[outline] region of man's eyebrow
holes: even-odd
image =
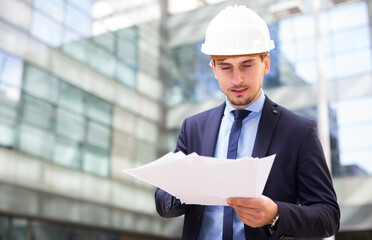
[[[252,58],[253,59],[249,59],[241,62],[242,64],[249,63],[256,61],[256,59]]]
[[[217,61],[217,65],[230,65],[232,64],[223,62],[223,60],[219,61]]]
[[[255,62],[257,60],[254,58],[250,58],[252,59],[248,59],[241,62],[238,64],[243,64]],[[223,61],[227,59],[220,59],[222,60],[217,60],[217,65],[231,65],[231,63],[227,63]]]

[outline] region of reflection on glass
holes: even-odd
[[[354,99],[340,101],[331,103],[331,107],[335,110],[337,118],[338,138],[340,162],[341,165],[339,174],[344,175],[372,175],[372,142],[369,140],[372,133],[372,112],[365,109],[369,109],[372,103],[372,97],[363,97]]]
[[[27,234],[28,224],[27,220],[14,218],[12,222],[12,240],[27,240]]]
[[[89,42],[82,40],[78,37],[69,31],[65,31],[65,37],[64,41],[65,43],[62,47],[62,51],[77,60],[82,62],[83,63],[88,64],[90,54],[89,52],[91,48],[91,46]]]
[[[60,85],[59,94],[59,98],[58,102],[59,106],[65,109],[67,109],[76,113],[83,114],[85,106],[84,97],[85,96],[84,92],[65,83],[61,83]]]
[[[96,240],[121,240],[121,238],[119,234],[103,232],[96,232],[95,234]]]
[[[58,164],[69,167],[80,169],[81,149],[80,144],[69,139],[64,138],[60,137],[57,137],[54,150],[53,157],[53,161]]]
[[[84,171],[98,175],[103,177],[107,177],[109,172],[109,157],[107,152],[99,150],[99,149],[91,147],[86,147],[84,150],[82,167]]]
[[[4,216],[0,216],[0,239],[5,240],[7,240],[9,238],[10,226],[10,222],[9,218]]]
[[[46,102],[37,99],[27,95],[25,95],[24,98],[23,109],[22,114],[23,112],[23,120],[36,126],[42,127],[48,129],[53,129],[54,123],[54,110],[52,105]]]
[[[66,238],[68,240],[88,240],[92,239],[91,236],[90,232],[87,230],[80,229],[78,228],[73,228],[71,227],[67,229]]]
[[[87,98],[87,110],[86,112],[88,117],[95,120],[108,125],[111,125],[112,108],[111,104],[108,103],[100,99],[96,98],[92,96]]]
[[[64,19],[64,9],[63,0],[34,0],[34,6],[38,9],[39,9],[45,14],[49,15],[49,17],[54,19],[55,20],[62,23]]]
[[[82,115],[78,115],[62,109],[58,109],[57,115],[56,126],[56,132],[60,135],[68,138],[77,142],[81,142],[84,140],[85,132],[85,123],[86,125],[85,119]]]
[[[92,121],[88,123],[88,129],[87,142],[91,145],[99,147],[103,149],[109,150],[110,144],[111,131],[110,131],[109,127],[101,124],[96,123]]]
[[[39,98],[41,98],[49,102],[55,103],[58,97],[58,81],[55,77],[50,75],[43,71],[33,66],[27,65],[25,69],[25,79],[24,88],[26,91],[28,93]]]
[[[91,34],[91,20],[90,15],[88,15],[80,10],[71,5],[67,5],[66,20],[66,26],[71,29],[74,29],[76,32],[85,37],[89,37]]]
[[[32,231],[31,240],[62,240],[63,238],[63,227],[54,224],[41,222],[37,221],[33,221],[32,224]]]
[[[52,132],[41,129],[34,126],[28,125],[23,123],[19,128],[19,147],[21,151],[40,157],[44,159],[48,160],[52,159],[53,148],[54,144],[54,136]]]
[[[31,27],[30,31],[33,36],[38,39],[46,43],[51,46],[56,47],[60,46],[62,41],[62,37],[63,29],[61,25],[47,17],[41,13],[34,11],[32,19]]]
[[[2,71],[0,71],[1,75],[0,76],[1,81],[0,79],[1,84],[2,84],[14,87],[21,87],[22,80],[23,66],[23,60],[20,59],[15,57],[12,57],[8,56],[10,57],[5,57],[3,64]]]

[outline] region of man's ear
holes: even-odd
[[[215,78],[217,79],[216,69],[214,63],[216,62],[213,60],[211,60],[209,64],[212,68],[214,73]]]
[[[265,59],[264,58],[265,69],[264,73],[265,75],[269,73],[270,67],[270,55],[271,54],[267,53]]]

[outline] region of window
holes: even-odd
[[[16,138],[15,137],[17,113],[18,110],[21,91],[23,67],[23,61],[17,57],[9,55],[0,51],[0,133],[0,145],[10,147],[15,147],[16,141],[15,143]]]
[[[372,142],[369,140],[372,133],[372,113],[369,111],[365,111],[372,105],[372,97],[363,97],[354,99],[344,100],[331,103],[331,107],[335,113],[335,118],[337,129],[337,135],[338,151],[333,153],[339,155],[339,159],[341,167],[337,175],[372,175]]]
[[[19,79],[22,75],[23,64],[19,64],[16,60],[9,61],[8,56],[0,52],[0,90],[4,89],[0,95],[0,145],[14,148],[25,153],[68,167],[78,169],[104,177],[109,176],[111,140],[112,105],[108,102],[81,90],[30,64],[24,66],[24,83]],[[8,88],[12,88],[21,93],[20,102],[6,96]]]

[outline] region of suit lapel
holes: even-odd
[[[206,127],[204,131],[203,139],[202,144],[202,155],[204,156],[208,156],[212,157],[214,156],[217,139],[221,122],[223,115],[223,114],[225,107],[225,103],[224,103],[219,106],[211,110],[207,120]]]
[[[281,114],[281,110],[279,109],[277,104],[273,102],[266,96],[259,125],[253,150],[252,157],[262,157],[266,156],[272,137],[278,120]]]

